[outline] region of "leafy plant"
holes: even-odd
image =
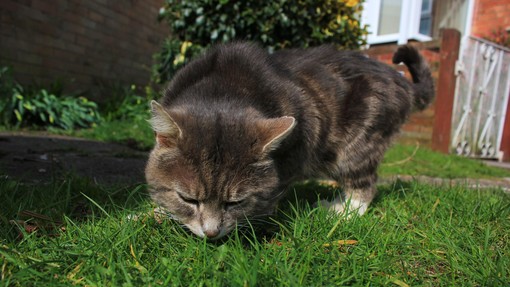
[[[106,121],[124,120],[137,120],[141,119],[145,120],[149,118],[149,101],[154,98],[155,91],[149,86],[145,87],[145,95],[140,95],[140,94],[135,84],[128,87],[119,85],[109,89],[111,97],[108,100],[103,106],[102,112]]]
[[[97,108],[97,104],[82,97],[76,97],[66,96],[58,97],[54,94],[49,92],[45,89],[40,89],[33,92],[26,92],[24,88],[13,79],[9,69],[3,67],[0,71],[1,95],[3,100],[0,104],[0,112],[2,116],[3,123],[7,126],[13,126],[17,127],[34,125],[37,126],[54,127],[68,130],[76,128],[84,128],[92,126],[98,122],[100,118]]]
[[[176,0],[166,0],[164,6],[160,11],[160,19],[168,23],[173,34],[165,41],[161,52],[155,55],[157,63],[154,67],[154,77],[157,82],[163,82],[169,79],[175,71],[212,44],[234,40],[249,40],[258,42],[272,51],[283,48],[315,46],[324,43],[332,43],[340,48],[355,49],[364,44],[367,33],[366,27],[361,26],[358,18],[362,8],[362,0],[288,0],[266,1],[192,0],[188,1]]]
[[[51,130],[52,133],[88,138],[103,141],[121,143],[140,150],[148,150],[154,146],[154,137],[152,129],[147,121],[150,117],[149,104],[150,100],[157,97],[157,92],[152,87],[148,86],[144,87],[143,91],[135,85],[127,86],[116,83],[102,86],[104,94],[108,93],[108,98],[99,105],[99,111],[101,115],[101,121],[89,129],[69,130]]]
[[[7,67],[0,67],[0,110],[1,120],[4,125],[8,125],[10,122],[12,117],[12,113],[7,113],[6,110],[14,110],[15,106],[13,105],[13,101],[12,97],[15,97],[22,94],[23,90],[22,86],[17,83],[13,78],[11,70]]]
[[[499,45],[504,46],[508,48],[510,48],[510,31],[500,26],[494,30],[488,35],[484,37],[485,39],[495,43]]]
[[[82,97],[75,98],[73,97],[65,97],[59,98],[53,94],[49,94],[44,88],[33,98],[26,98],[19,94],[13,95],[12,102],[13,112],[15,116],[16,125],[27,125],[50,126],[56,127],[68,130],[80,127],[85,128],[89,127],[98,122],[100,118],[97,109],[97,104]]]

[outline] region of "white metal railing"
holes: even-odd
[[[503,47],[482,39],[470,37],[463,48],[462,59],[459,59],[457,66],[457,77],[454,110],[452,117],[452,137],[451,145],[454,152],[460,155],[485,158],[501,159],[500,145],[501,143],[510,90],[510,49]]]

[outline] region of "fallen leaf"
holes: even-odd
[[[440,200],[438,197],[434,204],[432,208],[432,213],[434,213],[436,209],[440,202]]]
[[[340,245],[338,246],[347,245],[355,245],[359,242],[356,240],[339,240],[331,243],[327,243],[323,244],[323,247],[330,247],[332,245]]]
[[[50,234],[49,232],[57,230],[63,232],[66,230],[61,221],[54,220],[48,216],[34,212],[25,210],[18,213],[19,217],[23,218],[24,217],[29,219],[25,220],[10,220],[9,222],[14,225],[18,228],[18,239],[23,239],[25,233],[34,233],[41,229],[48,232],[44,235],[55,237],[60,235],[56,232]],[[39,236],[44,234],[38,234]]]
[[[402,281],[398,279],[392,278],[391,280],[393,284],[397,285],[401,287],[409,287],[409,285]]]

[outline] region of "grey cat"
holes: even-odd
[[[413,78],[413,84],[389,66],[370,59],[358,52],[340,51],[329,45],[303,50],[284,50],[271,54],[251,43],[239,42],[215,46],[204,55],[188,64],[175,75],[160,102],[152,102],[152,124],[156,137],[156,144],[150,155],[146,170],[146,177],[153,200],[198,236],[216,239],[223,237],[244,220],[271,214],[291,182],[311,178],[326,178],[335,180],[343,185],[343,195],[330,202],[321,202],[322,205],[338,213],[355,212],[362,215],[376,194],[376,170],[391,140],[413,109],[423,110],[431,101],[434,95],[431,73],[425,61],[415,48],[408,46],[400,47],[393,57],[393,63],[405,62]]]

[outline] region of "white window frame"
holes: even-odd
[[[421,34],[419,32],[421,13],[422,0],[402,0],[399,31],[398,33],[383,35],[377,35],[377,31],[379,30],[379,21],[381,14],[381,0],[366,0],[363,7],[362,18],[362,25],[368,25],[369,34],[367,39],[368,45],[395,42],[399,44],[405,44],[411,39],[421,41],[429,41],[433,39],[430,36]]]

